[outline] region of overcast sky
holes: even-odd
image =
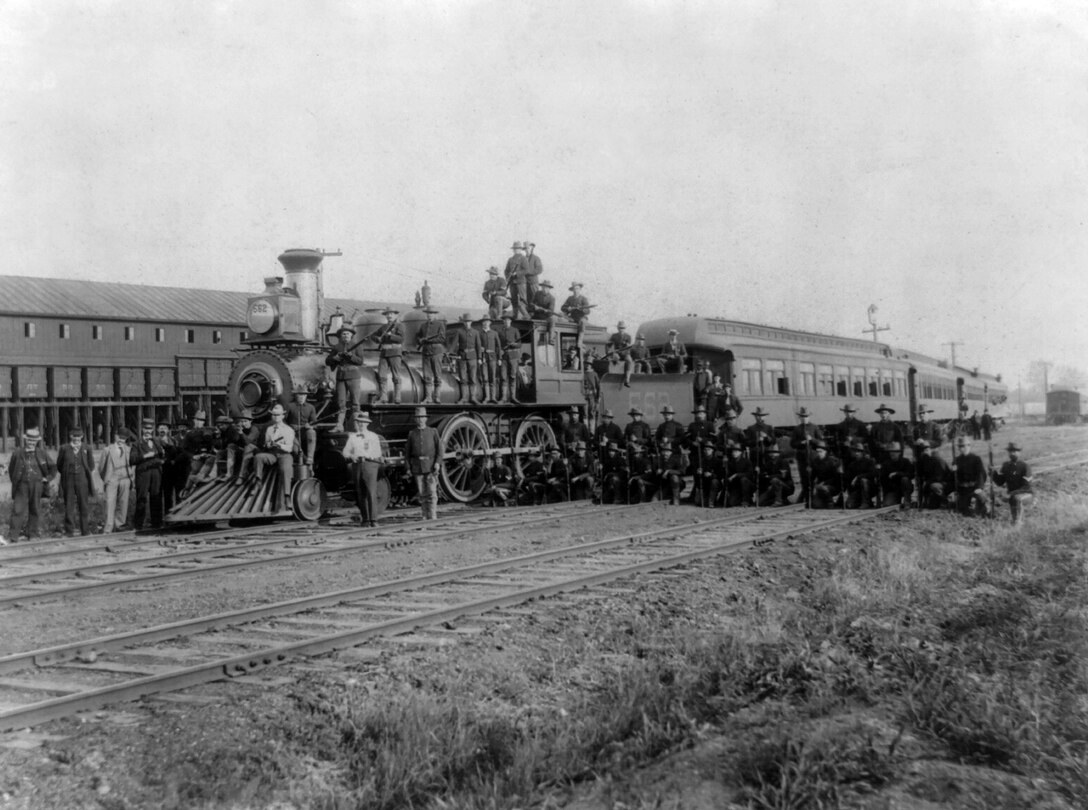
[[[561,299],[572,279],[582,280],[603,324],[692,312],[852,336],[867,326],[866,308],[875,303],[883,340],[938,356],[956,339],[958,363],[1003,373],[1012,384],[1032,358],[1088,367],[1088,5],[1082,2],[913,2],[874,0],[815,2],[346,2],[70,2],[66,0],[0,0],[0,226],[9,273],[256,291],[284,247],[343,249],[325,264],[329,295],[407,301],[426,278],[438,303],[476,306],[488,265],[504,265],[513,239],[532,238]]]

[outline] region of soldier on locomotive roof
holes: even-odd
[[[633,363],[630,352],[633,342],[631,335],[626,332],[626,324],[622,320],[617,323],[616,332],[609,337],[606,345],[608,359],[613,363],[622,361],[624,377],[623,383],[624,387],[630,387],[630,380],[633,369]]]
[[[524,253],[525,247],[522,242],[515,241],[511,247],[513,254],[508,260],[505,268],[504,275],[512,308],[519,319],[524,319],[529,317],[528,304],[528,287],[527,280],[528,264]]]
[[[684,372],[684,362],[687,356],[686,348],[679,338],[678,329],[668,329],[669,338],[662,348],[657,360],[658,367],[661,372],[674,373]]]
[[[352,418],[359,408],[358,393],[358,382],[363,376],[363,358],[356,348],[352,348],[351,342],[356,330],[344,324],[337,332],[337,344],[333,346],[325,360],[326,365],[335,370],[338,413],[335,430],[341,433],[344,429],[345,419],[349,412]]]
[[[439,312],[436,308],[428,306],[423,309],[426,319],[417,331],[416,340],[422,354],[423,401],[440,402],[439,392],[442,371],[441,362],[447,351],[447,337],[444,323],[433,318]]]
[[[561,312],[577,325],[579,340],[583,334],[585,321],[592,306],[582,292],[583,286],[582,282],[574,281],[569,288],[571,294],[565,301],[561,308]]]
[[[527,299],[530,303],[533,301],[538,290],[538,282],[543,271],[541,258],[535,254],[535,243],[526,239],[523,243],[525,247],[525,252]]]
[[[403,353],[404,330],[397,318],[399,311],[387,307],[383,312],[387,322],[369,336],[369,340],[378,344],[379,350],[379,358],[377,374],[377,402],[391,401],[397,405],[401,402],[400,371]],[[390,394],[386,390],[386,373],[390,377]]]
[[[483,343],[480,332],[472,327],[472,316],[466,312],[460,318],[462,328],[454,332],[449,352],[457,359],[460,391],[458,403],[472,402],[470,404],[479,404],[477,393],[477,370],[483,350]]]
[[[540,282],[540,287],[533,293],[530,303],[531,317],[535,320],[542,320],[547,322],[548,342],[553,345],[556,343],[555,327],[558,315],[555,311],[555,298],[551,293],[552,283],[545,279]]]
[[[507,296],[507,285],[505,280],[501,278],[497,267],[492,266],[487,270],[489,277],[483,288],[483,298],[488,306],[488,314],[491,319],[496,320],[500,318],[503,311],[510,302]]]
[[[635,338],[635,344],[630,347],[628,354],[630,359],[632,372],[637,373],[648,374],[652,373],[649,348],[645,344],[645,336],[639,332]]]

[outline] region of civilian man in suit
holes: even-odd
[[[103,452],[98,469],[104,485],[106,504],[106,514],[103,529],[104,533],[122,531],[127,520],[129,500],[133,482],[133,468],[131,462],[131,449],[128,443],[132,436],[131,432],[125,427],[119,427],[114,431],[113,442]]]
[[[438,467],[442,460],[442,448],[438,431],[427,425],[427,413],[425,407],[416,407],[415,412],[416,426],[408,435],[406,442],[406,458],[410,474],[413,475],[419,496],[423,519],[428,520],[437,519],[438,485],[437,479]]]
[[[144,419],[141,428],[141,436],[132,449],[130,461],[135,468],[136,507],[132,526],[137,530],[142,528],[146,519],[150,517],[150,526],[154,529],[161,528],[163,513],[162,482],[162,470],[165,459],[165,449],[154,436],[154,422],[150,419]]]
[[[88,523],[89,513],[89,500],[93,493],[93,479],[94,461],[89,444],[84,446],[82,429],[74,428],[69,431],[69,443],[61,447],[57,461],[57,470],[60,475],[60,489],[65,505],[64,531],[67,536],[74,536],[77,518],[81,534],[87,536],[90,532]]]
[[[343,456],[351,466],[351,474],[361,525],[367,527],[376,527],[378,480],[382,459],[381,437],[369,430],[371,419],[367,413],[359,413],[355,419],[355,433],[348,438],[342,451]]]
[[[23,438],[23,446],[14,451],[9,461],[9,472],[12,490],[12,508],[10,522],[10,536],[13,541],[17,539],[35,539],[40,537],[40,502],[43,496],[44,486],[57,472],[56,466],[41,443],[41,433],[37,427],[26,429]],[[24,534],[24,520],[26,530]]]

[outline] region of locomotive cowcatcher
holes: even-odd
[[[278,256],[284,275],[265,278],[266,290],[248,300],[246,318],[248,332],[228,380],[227,399],[232,416],[248,410],[262,431],[274,403],[289,404],[295,391],[306,391],[318,411],[317,444],[311,467],[297,445],[294,454],[294,477],[286,511],[277,511],[283,485],[278,472],[271,467],[260,481],[252,471],[241,483],[225,476],[198,486],[165,517],[168,522],[183,523],[290,516],[313,521],[324,513],[329,492],[353,500],[350,472],[341,454],[348,434],[337,425],[345,418],[336,404],[334,374],[325,362],[345,317],[339,312],[327,313],[323,290],[323,261],[329,254],[313,249],[290,249]],[[442,495],[449,501],[471,502],[481,493],[485,481],[478,471],[484,456],[499,450],[519,469],[527,453],[554,444],[561,414],[584,403],[581,368],[564,366],[564,359],[578,354],[580,342],[577,325],[559,320],[550,334],[544,322],[514,321],[522,339],[515,403],[462,404],[457,401],[468,394],[466,381],[457,377],[457,359],[445,354],[436,404],[424,388],[421,355],[414,349],[427,302],[417,298],[416,305],[395,306],[404,332],[404,355],[401,359],[399,402],[379,402],[378,345],[369,340],[386,322],[381,306],[365,310],[351,322],[365,362],[356,378],[349,381],[355,400],[372,418],[371,429],[382,436],[385,462],[379,484],[379,512],[392,501],[415,494],[404,471],[403,448],[417,404],[426,402],[429,424],[439,430],[445,452],[439,475]],[[473,328],[471,323],[458,319],[453,308],[438,307],[450,343],[456,329]],[[585,338],[601,340],[591,326]]]

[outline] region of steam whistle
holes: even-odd
[[[421,289],[422,306],[426,307],[430,306],[431,298],[431,289],[426,279]]]

